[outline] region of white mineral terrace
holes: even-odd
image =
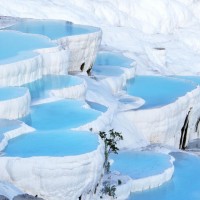
[[[23,191],[33,195],[38,195],[46,199],[54,200],[75,199],[82,195],[82,196],[87,195],[88,192],[94,191],[96,185],[99,180],[102,173],[103,159],[103,146],[100,144],[96,150],[85,154],[75,156],[53,157],[47,157],[41,156],[25,158],[15,157],[0,157],[1,163],[0,167],[1,171],[1,181],[7,181],[15,185]]]
[[[191,160],[196,167],[192,173],[198,173],[200,162],[199,158],[193,157],[188,153],[176,152],[178,148],[185,149],[190,141],[199,138],[200,126],[200,80],[195,82],[195,77],[185,78],[189,75],[200,75],[199,14],[200,3],[196,1],[182,0],[175,0],[171,2],[164,0],[157,0],[153,3],[147,0],[135,1],[126,0],[120,1],[109,0],[105,2],[88,0],[76,1],[54,0],[50,1],[38,0],[33,1],[13,0],[3,0],[0,4],[0,45],[3,50],[0,54],[0,194],[13,200],[14,196],[25,193],[48,200],[113,200],[111,196],[105,195],[101,198],[101,190],[105,181],[110,180],[116,187],[116,192],[117,199],[144,199],[140,195],[146,194],[145,200],[153,193],[159,192],[153,199],[159,200],[163,191],[170,194],[178,193],[167,198],[175,200],[185,192],[186,199],[199,200],[200,196],[199,189],[195,185],[190,195],[190,187],[181,184],[176,180],[183,178],[190,182],[186,174],[194,168],[188,164]],[[105,146],[98,135],[99,131],[108,131],[112,129],[123,134],[123,140],[118,142],[119,154],[110,154],[111,174],[104,175]],[[149,84],[136,88],[132,94],[130,84],[135,84],[140,75],[153,78],[176,80],[170,84],[165,89],[159,80],[153,90]],[[156,97],[153,103],[149,101],[153,92],[160,94],[160,100]],[[186,77],[170,77],[166,75],[186,75]],[[22,17],[24,18],[1,17],[1,15]],[[179,166],[187,166],[184,170]],[[166,94],[171,97],[166,100]],[[163,94],[163,90],[170,92]],[[83,24],[87,25],[77,25],[72,23]],[[180,92],[183,86],[185,90]],[[134,93],[138,89],[140,93]],[[192,174],[192,180],[196,177]]]
[[[100,28],[97,28],[88,26],[74,25],[74,24],[59,20],[41,20],[26,19],[22,20],[17,21],[19,22],[13,21],[14,25],[8,27],[5,29],[11,30],[15,30],[20,31],[26,33],[38,34],[47,36],[61,47],[61,49],[66,50],[70,54],[68,64],[68,69],[69,70],[65,69],[70,72],[79,71],[86,71],[91,69],[95,61],[96,55],[98,51],[101,42],[102,32]],[[55,69],[55,58],[58,58],[58,56],[52,54],[52,57],[50,54],[49,56],[44,54],[43,58],[45,61],[44,65],[48,63],[48,69],[46,69],[46,73],[53,72]],[[67,64],[63,62],[64,66]],[[63,65],[60,63],[60,67]]]
[[[3,87],[1,88],[0,89],[0,118],[9,119],[16,119],[21,118],[29,114],[31,100],[29,91],[27,88],[19,87]]]

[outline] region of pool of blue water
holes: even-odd
[[[18,98],[26,94],[28,90],[26,89],[28,88],[22,87],[1,87],[0,90],[0,101],[3,101],[13,99]]]
[[[14,31],[0,31],[0,45],[1,49],[0,56],[0,64],[6,64],[12,62],[29,58],[34,56],[38,54],[35,54],[37,53],[31,52],[36,49],[47,48],[57,46],[47,38],[42,36],[36,35],[25,34]]]
[[[188,92],[196,88],[196,85],[189,81],[180,79],[167,77],[153,76],[137,76],[137,77],[128,81],[127,83],[126,90],[127,88],[127,93],[131,95],[140,97],[144,99],[145,100],[145,104],[141,107],[138,109],[146,109],[160,107],[171,103],[175,101],[180,97],[185,95]]]
[[[97,119],[101,114],[101,112],[91,109],[82,107],[86,104],[82,101],[74,100],[65,99],[67,100],[63,100],[47,103],[36,105],[31,107],[30,121],[26,123],[38,130],[59,130],[75,128],[88,123]]]
[[[122,55],[123,54],[108,52],[101,52],[97,54],[97,56],[94,66],[99,65],[103,65],[116,66],[127,67],[127,68],[131,67],[130,65],[132,64],[133,60],[130,59]]]
[[[199,200],[200,198],[200,158],[196,156],[189,155],[184,153],[173,153],[172,156],[175,157],[176,161],[174,162],[175,170],[174,174],[171,180],[163,185],[157,188],[156,188],[142,192],[133,193],[130,197],[129,200]]]
[[[76,25],[66,21],[56,20],[34,20],[28,19],[30,20],[26,20],[20,21],[14,25],[6,28],[8,30],[16,30],[21,32],[28,33],[44,35],[48,37],[53,40],[61,38],[66,36],[70,36],[77,35],[86,34],[98,31],[100,29],[98,28],[88,26]]]
[[[118,171],[123,175],[127,175],[130,177],[135,179],[142,178],[162,173],[165,170],[171,166],[170,160],[170,156],[165,154],[150,152],[140,152],[129,151],[125,152],[121,152],[118,154],[113,154],[110,158],[114,160],[114,162],[111,166],[111,170],[114,171]]]
[[[42,98],[48,96],[48,92],[49,90],[60,89],[69,87],[81,84],[83,81],[81,78],[73,76],[67,75],[47,75],[45,76],[44,76],[40,79],[30,83],[23,85],[23,86],[28,88],[30,92],[32,100],[34,100]]]
[[[56,157],[67,156],[78,155],[90,152],[96,150],[98,145],[98,139],[97,135],[90,132],[75,132],[67,130],[68,131],[62,131],[40,132],[36,131],[36,132],[25,134],[10,140],[7,146],[4,150],[3,155],[10,157],[21,157],[26,158],[24,157],[41,156],[51,156]]]

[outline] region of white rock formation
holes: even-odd
[[[179,146],[181,135],[181,128],[183,127],[185,119],[191,107],[192,108],[189,120],[188,134],[187,139],[193,135],[195,131],[194,132],[196,122],[199,117],[200,109],[199,101],[200,95],[200,89],[198,86],[197,88],[188,93],[184,96],[178,98],[175,102],[162,107],[151,109],[146,109],[126,112],[125,114],[129,121],[135,125],[137,131],[139,131],[146,139],[148,141],[152,143],[161,143],[173,146],[179,148]]]
[[[102,31],[98,28],[94,28],[94,32],[89,33],[85,34],[68,36],[58,39],[56,42],[65,49],[69,49],[69,55],[70,53],[68,71],[70,72],[77,71],[81,71],[80,69],[81,65],[85,65],[83,71],[87,71],[88,69],[92,68],[93,65],[101,42],[102,35]]]
[[[100,143],[96,150],[88,153],[76,156],[56,157],[31,157],[27,158],[13,157],[0,157],[0,161],[1,181],[7,181],[12,183],[20,189],[30,194],[39,196],[49,200],[64,200],[68,199],[75,200],[81,196],[85,196],[89,193],[94,192],[96,186],[100,179],[101,175],[103,172],[103,167],[104,155],[103,151],[104,147],[100,140]]]
[[[28,114],[29,114],[30,109],[30,105],[31,101],[29,90],[26,88],[16,88],[18,87],[14,88],[13,89],[11,92],[18,92],[18,90],[23,90],[23,95],[20,91],[20,95],[16,97],[13,97],[3,100],[0,101],[0,118],[9,119],[18,119],[24,117]],[[5,94],[1,94],[2,96]],[[1,89],[0,91],[1,93]]]
[[[126,180],[126,183],[119,186],[117,186],[116,194],[117,194],[119,200],[122,200],[127,199],[131,192],[135,192],[142,191],[158,187],[170,180],[172,177],[174,172],[174,168],[173,161],[174,163],[174,159],[171,155],[171,159],[170,161],[171,165],[170,167],[165,169],[162,173],[150,176],[143,178],[138,179],[134,179],[128,178],[130,179]]]
[[[15,62],[0,65],[1,68],[0,73],[0,86],[19,86],[36,80],[41,78],[43,74],[67,74],[68,62],[68,51],[66,50],[60,50],[60,47],[54,47],[50,48],[47,48],[35,50],[35,52],[40,53],[31,58],[26,59]]]

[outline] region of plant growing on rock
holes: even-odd
[[[105,173],[108,177],[108,181],[107,179],[103,184],[103,186],[102,193],[107,195],[110,196],[115,197],[115,193],[116,189],[115,185],[112,185],[111,182],[111,176],[108,176],[109,173],[110,175],[110,166],[109,157],[111,153],[118,154],[119,148],[117,147],[117,143],[121,140],[123,140],[123,137],[121,133],[119,132],[114,131],[114,129],[112,129],[108,131],[108,133],[101,131],[99,133],[100,136],[103,141],[105,146],[104,153],[105,158],[103,168],[104,166]]]

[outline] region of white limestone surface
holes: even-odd
[[[41,56],[38,55],[31,58],[23,60],[17,62],[0,65],[1,70],[0,71],[0,86],[19,86],[23,84],[31,82],[38,79],[42,77],[43,72],[42,61]]]
[[[189,123],[187,140],[194,134],[195,124],[199,117],[200,109],[199,99],[200,97],[200,89],[198,86],[197,88],[188,93],[184,96],[180,97],[174,102],[165,106],[157,108],[151,109],[147,109],[131,111],[127,111],[125,114],[130,123],[133,123],[137,131],[138,131],[151,143],[161,143],[169,145],[176,147],[179,147],[180,140],[181,134],[181,128],[183,127],[185,119],[190,109],[191,111],[189,118]]]
[[[115,76],[109,76],[103,75],[105,76],[100,75],[96,76],[95,74],[95,76],[98,80],[100,82],[112,92],[112,94],[116,94],[120,92],[126,84],[126,81],[129,79],[133,78],[135,75],[136,70],[135,66],[128,68],[121,67],[119,66],[119,67],[122,71],[122,73],[118,74]],[[112,66],[112,68],[115,67],[117,68],[118,66]],[[109,65],[108,68],[107,70],[109,70]]]
[[[31,99],[29,91],[27,88],[10,87],[6,87],[4,88],[0,88],[0,93],[2,96],[3,97],[5,94],[1,91],[9,90],[7,97],[7,98],[0,98],[0,118],[9,119],[18,119],[23,117],[29,114],[30,109],[30,105]],[[19,95],[13,95],[13,93],[18,93],[19,91]]]
[[[96,150],[88,153],[76,156],[56,157],[31,157],[27,158],[13,157],[0,157],[0,179],[3,181],[7,181],[13,184],[20,189],[28,193],[33,195],[37,195],[45,199],[52,200],[77,200],[81,195],[83,196],[89,193],[94,192],[95,187],[99,180],[103,171],[103,164],[104,158],[103,151],[104,147],[102,142],[100,140],[100,143]]]
[[[58,47],[39,49],[35,51],[41,54],[42,59],[43,75],[52,74],[60,75],[61,74],[68,74],[68,69],[69,55],[69,51],[66,47],[66,49],[64,49],[60,46],[56,46]]]
[[[33,57],[18,61],[0,65],[1,70],[0,71],[0,86],[19,86],[36,80],[42,78],[43,75],[48,74],[66,74],[68,73],[67,68],[68,70],[68,57],[69,55],[68,50],[63,50],[59,48],[61,47],[53,47],[51,48],[47,48],[35,50],[36,54]]]
[[[127,119],[126,112],[116,112],[111,123],[111,127],[114,128],[115,131],[122,133],[123,137],[123,140],[118,142],[118,148],[121,149],[132,149],[144,147],[148,145],[149,143],[149,142],[140,132],[132,122],[131,124],[128,117]]]
[[[100,45],[102,36],[102,32],[100,28],[95,28],[95,31],[90,33],[78,35],[67,36],[56,40],[57,43],[65,49],[68,48],[69,50],[70,57],[69,58],[69,62],[68,71],[81,71],[80,68],[83,63],[84,67],[83,71],[87,71],[88,69],[92,68],[93,65]]]

